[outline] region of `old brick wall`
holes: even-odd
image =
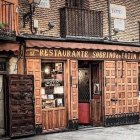
[[[50,3],[50,8],[36,8],[36,10],[34,14],[34,18],[38,20],[38,26],[39,24],[38,33],[39,34],[47,36],[51,36],[58,37],[60,36],[60,18],[59,9],[65,5],[65,0],[51,0]],[[26,23],[26,27],[24,29],[22,23],[23,25],[22,19],[24,11],[28,11],[29,8],[27,9],[28,6],[25,4],[27,4],[27,0],[19,0],[20,5],[20,9],[21,13],[20,16],[20,21],[19,25],[20,29],[20,33],[24,34],[25,33],[31,34],[30,30],[29,29],[29,25],[30,24]],[[48,25],[49,21],[53,22],[55,26],[54,27],[54,28],[48,31]]]
[[[119,34],[115,37],[118,38],[119,40],[130,41],[138,41],[139,39],[139,27],[138,22],[140,18],[140,13],[139,15],[140,9],[140,1],[138,0],[114,0],[111,2],[115,4],[119,4],[125,6],[126,6],[126,12],[125,27],[125,31],[123,32],[117,33]],[[113,22],[112,24],[113,27]],[[113,19],[111,20],[113,21]]]
[[[119,32],[116,36],[113,36],[113,39],[115,39],[123,41],[138,41],[139,39],[139,27],[138,22],[140,18],[140,13],[139,15],[140,9],[140,1],[138,0],[112,0],[112,2],[110,3],[125,6],[126,6],[126,12],[125,27],[125,31],[123,31]],[[104,13],[103,23],[104,29],[104,36],[108,36],[108,15],[107,4],[107,0],[89,0],[89,3],[90,9],[102,10]],[[113,30],[114,26],[114,20],[112,17],[112,35],[114,34]]]
[[[38,34],[39,34],[47,36],[60,37],[60,18],[59,9],[65,6],[65,0],[51,0],[50,3],[50,7],[49,9],[41,8],[37,8],[37,9],[33,17],[39,21],[39,25]],[[122,31],[117,34],[118,35],[113,36],[114,39],[126,41],[133,41],[131,40],[138,41],[139,39],[139,27],[138,22],[140,18],[140,13],[139,15],[140,7],[140,1],[138,0],[112,0],[112,4],[117,4],[119,5],[126,6],[126,9],[127,17],[125,20],[125,31]],[[87,8],[91,10],[96,10],[103,11],[104,15],[103,16],[103,35],[107,37],[108,35],[108,15],[107,4],[107,0],[85,0],[83,3],[83,8]],[[24,14],[20,14],[20,33],[30,33],[28,24],[26,24],[26,28],[23,28],[21,22],[22,24],[22,15]],[[19,0],[21,11],[27,11],[27,6],[25,5],[27,2],[27,0]],[[47,31],[48,29],[48,22],[51,21],[54,23],[55,27],[49,31]],[[112,34],[114,34],[113,29],[114,20],[112,17]],[[40,32],[43,31],[45,32]]]

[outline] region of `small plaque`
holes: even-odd
[[[38,6],[38,7],[43,8],[50,8],[50,0],[41,0],[39,5]]]

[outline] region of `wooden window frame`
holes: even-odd
[[[3,26],[7,26],[7,29],[10,30],[15,30],[15,25],[14,27],[15,22],[14,24],[15,20],[14,22],[15,19],[14,14],[15,10],[14,12],[15,8],[14,10],[15,4],[14,3],[3,0],[1,2],[1,7],[0,5],[1,9],[1,23],[5,25]]]

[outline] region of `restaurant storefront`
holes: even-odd
[[[41,128],[45,131],[49,132],[62,130],[66,128],[73,129],[77,129],[80,124],[84,125],[103,126],[111,126],[127,124],[138,123],[139,119],[139,106],[138,93],[139,89],[138,76],[138,64],[140,57],[139,53],[140,49],[137,47],[126,46],[116,45],[98,44],[88,43],[83,43],[48,41],[26,40],[26,53],[25,57],[26,67],[24,68],[28,74],[34,74],[34,84],[35,106],[35,116],[36,126]]]

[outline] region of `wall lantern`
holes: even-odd
[[[50,66],[45,66],[44,71],[46,75],[47,73],[47,75],[51,73],[51,71]]]
[[[23,26],[25,29],[25,24],[29,22],[30,26],[30,29],[33,34],[37,33],[36,32],[36,29],[33,28],[33,17],[35,10],[36,6],[39,5],[41,0],[28,0],[28,4],[26,5],[29,5],[29,12],[25,13],[23,16]]]

